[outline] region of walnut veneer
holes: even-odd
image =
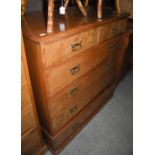
[[[97,20],[96,17],[95,11],[89,10],[87,17],[82,17],[76,9],[68,8],[65,16],[60,16],[55,13],[55,16],[53,28],[53,32],[49,34],[46,33],[46,23],[41,12],[35,12],[27,15],[22,19],[22,23],[30,73],[40,122],[44,138],[50,150],[55,154],[59,153],[65,146],[90,120],[112,96],[114,89],[115,88],[119,77],[123,56],[127,43],[127,35],[124,34],[127,18],[127,14],[122,14],[118,16],[113,13],[105,13],[102,20]]]

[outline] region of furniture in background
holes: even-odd
[[[46,25],[43,14],[42,12],[36,12],[25,15],[22,19],[22,29],[24,34],[24,38],[28,62],[37,109],[42,131],[43,133],[44,139],[48,147],[54,154],[58,154],[71,140],[93,117],[107,102],[112,96],[115,88],[119,79],[122,68],[122,62],[124,57],[124,53],[127,47],[129,38],[128,33],[124,33],[128,16],[124,13],[119,15],[113,13],[103,14],[100,21],[96,19],[96,12],[93,8],[88,9],[87,17],[81,16],[75,8],[67,8],[65,16],[61,16],[54,12],[55,16],[52,33],[47,33]]]
[[[128,33],[129,37],[128,35],[129,41],[128,46],[126,50],[127,51],[124,51],[123,59],[122,64],[122,73],[119,75],[121,75],[120,77],[120,81],[133,67],[133,0],[125,0],[127,1],[121,0],[116,0],[116,4],[117,12],[120,14],[124,12],[128,13],[129,14],[126,28],[126,33]]]
[[[129,13],[129,17],[127,18],[133,19],[133,0],[115,0],[116,8],[118,14],[120,14],[124,12]]]
[[[48,4],[46,5],[48,5],[47,18],[48,16],[47,21],[47,33],[52,33],[53,31],[54,15],[54,4],[56,0],[48,0]],[[75,0],[83,16],[86,16],[87,14],[87,12],[89,0],[85,0],[85,3],[83,7],[81,0]],[[97,18],[100,19],[102,18],[102,14],[103,6],[102,7],[103,3],[103,0],[97,0]],[[26,6],[28,2],[28,0],[21,0],[22,10],[22,15],[24,15],[25,14]],[[120,7],[119,3],[120,4],[119,2],[118,4],[119,0],[116,0],[117,3],[116,8],[117,6],[117,10],[119,14],[121,13],[119,7],[120,9]],[[69,1],[70,0],[64,0],[64,7],[67,8]]]
[[[82,0],[75,0],[83,16],[86,16],[86,10],[83,5],[81,1]],[[69,1],[70,0],[65,0],[65,2],[64,7],[67,8]],[[85,0],[85,7],[89,6],[88,5],[88,1],[90,0]]]
[[[43,141],[39,124],[35,107],[35,101],[34,101],[32,89],[30,80],[28,68],[27,63],[25,50],[24,46],[23,37],[21,37],[21,56],[22,54],[21,61],[21,74],[22,72],[21,79],[21,154],[24,155],[43,155],[43,154],[47,149]]]
[[[24,15],[26,10],[26,7],[28,0],[21,0],[21,15]]]

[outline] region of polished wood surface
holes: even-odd
[[[107,60],[108,58],[107,59],[86,74],[77,79],[73,81],[70,85],[63,89],[53,96],[51,98],[49,102],[49,108],[52,125],[52,131],[54,135],[66,124],[72,118],[82,109],[100,92],[112,81],[113,77],[113,68],[109,67],[104,67],[108,64],[112,64],[111,60]],[[55,109],[54,111],[52,110]]]
[[[56,67],[53,67],[49,69],[46,71],[47,79],[48,95],[51,96],[63,87],[67,85],[71,82],[85,73],[89,70],[90,70],[98,64],[102,62],[109,54],[109,49],[110,51],[112,47],[117,41],[117,39],[116,39],[104,43],[94,47],[95,48],[90,49],[80,53],[79,54],[72,57],[68,60],[62,63],[64,64],[62,66],[61,64]],[[94,51],[99,51],[97,52],[92,52]],[[113,49],[111,50],[114,50],[114,46]]]
[[[25,31],[23,33],[24,37],[37,43],[45,42],[49,42],[50,43],[61,39],[66,37],[71,36],[80,32],[82,32],[89,29],[96,28],[97,26],[101,26],[127,17],[128,14],[122,14],[118,17],[117,14],[107,11],[105,11],[102,17],[102,20],[98,21],[96,17],[96,13],[95,9],[91,8],[88,9],[88,13],[87,17],[84,17],[78,14],[80,13],[74,8],[68,8],[66,11],[66,15],[64,16],[60,16],[57,9],[56,11],[55,9],[54,19],[53,32],[48,34],[47,35],[46,28],[46,22],[44,18],[43,13],[39,11],[34,11],[36,12],[26,14],[22,19],[22,26]],[[45,34],[46,35],[41,35],[41,34]],[[75,19],[76,16],[76,21]]]
[[[21,151],[22,155],[31,155],[35,154],[44,155],[42,154],[46,151],[46,147],[43,141],[40,128],[39,125],[37,114],[35,107],[35,103],[32,90],[27,63],[25,52],[24,42],[23,41],[23,37],[21,37],[21,48],[22,54],[21,52],[22,57],[21,62],[21,74],[22,72],[21,79],[21,105],[22,103],[21,110]]]
[[[75,55],[77,55],[83,51],[90,48],[91,47],[95,46],[97,43],[97,39],[98,35],[95,35],[99,32],[98,31],[97,29],[94,29],[87,31],[77,34],[74,35],[70,37],[62,39],[51,44],[51,43],[46,44],[45,49],[46,65],[47,69],[54,67],[59,64],[71,57]]]
[[[22,25],[24,32],[25,42],[31,79],[33,84],[33,89],[39,118],[45,141],[50,149],[56,154],[62,150],[65,146],[92,117],[106,102],[102,101],[103,97],[99,98],[99,104],[94,101],[103,92],[105,98],[110,98],[116,86],[121,68],[120,58],[125,48],[123,44],[124,33],[126,24],[127,15],[125,14],[118,16],[113,13],[104,13],[102,20],[98,21],[92,11],[88,10],[92,13],[92,16],[84,17],[82,16],[73,9],[68,9],[66,16],[59,16],[55,13],[55,17],[53,29],[53,32],[42,36],[36,35],[46,31],[46,26],[44,26],[44,20],[42,14],[38,12],[36,12],[26,15],[22,20]],[[61,29],[59,24],[64,24],[65,29]]]

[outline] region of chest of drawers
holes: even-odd
[[[97,21],[96,17],[91,12],[87,17],[83,17],[73,11],[69,10],[71,13],[67,13],[64,17],[56,15],[54,30],[52,34],[46,34],[46,26],[44,25],[43,16],[40,12],[34,12],[23,17],[22,25],[24,33],[25,42],[31,78],[36,101],[36,105],[38,112],[44,138],[50,150],[57,155],[64,147],[89,121],[96,114],[112,95],[115,87],[120,66],[117,66],[120,54],[124,49],[123,40],[127,17],[127,15],[123,14],[119,16],[113,14],[103,17],[103,20]],[[62,24],[64,29],[61,29]]]

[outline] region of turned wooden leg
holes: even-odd
[[[89,2],[89,0],[85,0],[85,7],[87,7]]]
[[[115,0],[116,11],[118,15],[119,13],[120,15],[121,10],[120,12],[120,3],[119,5],[120,1],[121,0]]]
[[[67,8],[69,1],[70,0],[65,0],[64,7]]]
[[[54,0],[48,0],[48,14],[47,27],[47,33],[52,33],[53,31],[53,23],[54,9]]]
[[[85,17],[86,15],[86,11],[83,6],[80,0],[76,0],[76,1],[81,12]]]
[[[97,16],[100,20],[102,17],[102,4],[103,0],[98,0],[97,12]]]

